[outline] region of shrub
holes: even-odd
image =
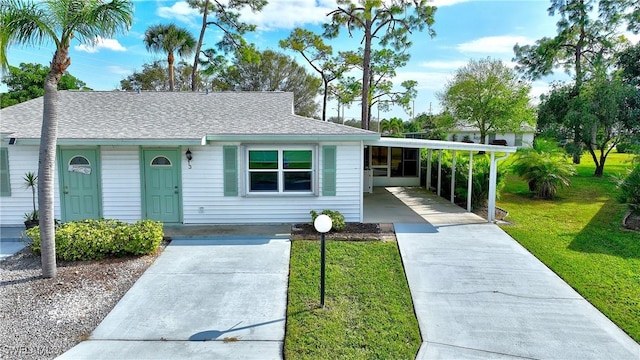
[[[162,241],[163,235],[162,223],[149,220],[144,220],[131,224],[112,219],[102,219],[98,220],[89,219],[80,221],[64,223],[57,227],[55,237],[57,258],[64,261],[95,260],[102,259],[106,257],[118,257],[130,255],[139,255],[153,253]],[[37,255],[41,252],[39,227],[35,227],[25,232],[33,241],[31,248]]]
[[[631,212],[640,215],[640,161],[636,161],[635,166],[630,170],[626,177],[619,178],[617,181],[618,188],[621,190],[618,199],[621,203],[627,203]]]
[[[330,217],[332,221],[332,230],[338,232],[344,230],[346,226],[345,217],[338,211],[327,210],[325,209],[320,213],[326,215]],[[310,212],[312,225],[319,214],[315,210],[311,210]]]
[[[490,164],[490,155],[486,154],[478,154],[473,156],[472,189],[471,199],[473,208],[483,207],[487,205],[489,190]],[[468,180],[469,154],[457,152],[456,157],[456,185],[454,189],[454,200],[458,203],[466,202],[468,190],[467,184]],[[441,188],[441,196],[447,199],[450,199],[451,189],[451,178],[452,156],[451,152],[443,152],[442,161]],[[502,163],[498,163],[496,186],[496,196],[500,198],[500,191],[504,185],[504,172]],[[434,152],[432,160],[431,182],[432,186],[436,186],[437,182],[438,154]],[[421,166],[426,170],[427,162],[425,158]]]
[[[556,142],[542,139],[537,139],[534,143],[533,148],[519,149],[511,166],[511,171],[523,179],[528,182],[529,190],[535,193],[537,197],[551,200],[555,197],[560,187],[570,185],[570,177],[575,174],[575,169],[568,161],[566,154],[558,147]]]

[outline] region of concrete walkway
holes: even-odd
[[[0,261],[1,261],[11,256],[21,250],[26,246],[26,243],[22,241],[22,232],[24,231],[24,227],[0,227]]]
[[[397,238],[423,339],[417,359],[640,359],[640,346],[549,269],[498,227],[441,199],[417,189],[388,188],[387,189],[430,223],[394,223]]]
[[[282,359],[286,316],[286,306],[290,245],[288,233],[286,237],[258,236],[241,237],[233,234],[214,238],[198,238],[199,229],[194,228],[192,238],[175,238],[156,261],[139,279],[91,335],[88,341],[84,341],[62,355],[58,359]]]

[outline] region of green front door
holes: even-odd
[[[145,218],[168,223],[179,223],[181,218],[180,199],[180,174],[179,151],[176,149],[156,150],[143,149],[144,173],[143,180],[144,200],[143,209]]]
[[[61,165],[60,169],[61,177],[61,199],[62,221],[73,221],[87,219],[97,219],[101,217],[100,210],[99,168],[98,163],[97,149],[63,149],[60,151],[61,161]]]

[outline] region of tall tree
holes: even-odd
[[[619,70],[622,80],[630,84],[635,85],[640,87],[640,42],[635,45],[626,48],[617,54],[617,58],[616,65]]]
[[[158,60],[151,63],[146,63],[142,65],[142,70],[129,75],[120,81],[120,88],[123,90],[164,91],[169,91],[169,79],[166,67],[162,64],[164,61]],[[174,87],[179,91],[188,91],[191,86],[191,65],[186,63],[185,61],[181,61],[174,66],[174,72],[175,78]],[[197,81],[200,81],[200,77],[197,77]]]
[[[618,77],[610,77],[603,71],[597,74],[594,78],[584,85],[580,94],[581,102],[585,109],[582,113],[584,117],[584,129],[582,135],[582,139],[596,166],[594,176],[603,177],[606,159],[611,150],[619,143],[640,132],[640,107],[638,90],[633,86],[623,83]]]
[[[583,83],[594,71],[597,66],[611,56],[617,42],[616,31],[624,22],[628,22],[628,29],[637,33],[640,22],[640,12],[637,1],[624,0],[551,0],[551,6],[547,9],[550,16],[560,15],[560,19],[557,23],[557,35],[551,38],[545,37],[539,40],[533,45],[514,45],[515,59],[518,64],[515,68],[531,79],[536,79],[552,73],[556,67],[562,67],[568,72],[573,73],[574,79],[574,88],[571,96],[578,96]],[[579,145],[580,134],[583,130],[580,122],[576,122],[573,129],[574,143]],[[574,164],[580,162],[581,146],[576,146],[576,150],[573,155]],[[597,18],[593,19],[594,8],[597,4],[599,12]]]
[[[529,96],[530,86],[520,80],[515,72],[500,61],[487,58],[478,61],[472,60],[465,66],[457,70],[454,78],[448,82],[443,91],[437,94],[443,106],[444,110],[452,115],[454,122],[448,125],[452,127],[463,125],[478,127],[483,144],[488,134],[511,132],[518,132],[524,124],[531,124],[535,123],[534,110],[529,104]]]
[[[270,50],[260,53],[260,62],[254,62],[246,59],[241,56],[235,58],[232,65],[220,73],[214,81],[217,87],[213,90],[269,91],[283,91],[294,92],[294,112],[299,115],[310,117],[314,116],[319,108],[315,98],[321,92],[322,80],[307,72],[305,68],[301,66],[290,57]]]
[[[167,54],[169,85],[169,90],[174,91],[175,83],[174,66],[176,52],[181,58],[192,54],[196,46],[196,42],[194,38],[187,29],[178,27],[174,24],[168,24],[166,25],[161,24],[151,26],[145,31],[144,42],[147,49],[152,52],[161,52]]]
[[[2,78],[1,82],[7,86],[8,92],[1,95],[0,108],[2,108],[43,96],[44,94],[44,83],[47,75],[50,71],[49,67],[35,63],[21,63],[19,67],[9,66],[7,75]],[[62,75],[58,84],[58,90],[87,89],[86,84],[69,73]]]
[[[408,36],[413,31],[421,31],[427,28],[430,36],[435,36],[435,32],[432,28],[436,8],[432,6],[427,6],[427,0],[416,0],[412,1],[402,0],[393,1],[373,0],[360,0],[356,2],[349,0],[337,0],[338,7],[329,13],[330,22],[324,25],[324,35],[329,38],[334,38],[338,36],[341,28],[345,27],[351,37],[355,30],[362,30],[361,42],[363,46],[362,67],[362,91],[361,96],[362,100],[361,119],[362,129],[369,129],[370,77],[371,57],[374,39],[379,39],[379,43],[384,47],[388,45],[397,50],[411,46]]]
[[[333,51],[331,46],[327,45],[323,42],[322,37],[310,31],[296,27],[292,32],[287,39],[279,41],[280,46],[285,49],[289,49],[298,52],[320,76],[323,82],[322,121],[326,121],[326,108],[329,95],[329,84],[341,76],[349,67],[347,63],[332,55]]]
[[[57,273],[55,251],[54,204],[55,163],[58,121],[58,96],[57,87],[61,77],[72,63],[68,54],[71,40],[76,39],[82,42],[92,42],[98,37],[110,37],[120,31],[126,31],[132,25],[133,5],[130,0],[113,0],[109,1],[91,0],[51,0],[40,2],[35,2],[16,0],[3,0],[0,6],[0,64],[4,70],[8,67],[7,51],[13,44],[36,45],[52,42],[56,47],[44,85],[43,115],[40,144],[38,174],[38,192],[40,227],[42,271],[45,278],[55,277]]]
[[[255,30],[255,25],[251,25],[240,21],[240,16],[239,11],[247,7],[254,12],[260,11],[267,4],[267,0],[231,0],[227,1],[209,0],[188,0],[189,5],[193,8],[197,8],[202,14],[202,22],[199,37],[195,49],[195,55],[191,73],[191,91],[198,91],[198,66],[202,61],[200,57],[201,55],[205,57],[207,63],[216,60],[215,49],[202,50],[204,38],[207,27],[213,26],[222,31],[223,35],[221,40],[217,44],[218,49],[225,51],[232,50],[242,52],[248,57],[255,58],[255,53],[252,47],[247,47],[245,41],[242,36],[247,32]]]

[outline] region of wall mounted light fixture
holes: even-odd
[[[191,163],[192,157],[193,159],[192,153],[189,148],[188,148],[186,152],[185,153],[186,158],[188,162],[188,168],[190,169],[192,168]]]

